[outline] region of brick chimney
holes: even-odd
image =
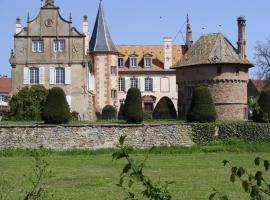
[[[238,43],[237,41],[238,47],[238,53],[241,59],[245,59],[246,57],[246,30],[245,32],[246,25],[246,21],[245,17],[241,16],[240,18],[239,16],[237,20],[238,24]]]
[[[164,68],[165,70],[170,69],[171,66],[172,68],[172,58],[173,60],[172,53],[172,38],[170,37],[166,37],[163,39],[164,45]]]
[[[21,20],[22,19],[18,18],[16,20],[16,28],[15,33],[17,34],[21,32],[22,31],[22,27]]]
[[[83,33],[86,37],[85,38],[85,55],[88,53],[89,49],[89,43],[90,39],[89,28],[88,16],[85,15],[83,18],[83,22],[82,25],[83,29]]]

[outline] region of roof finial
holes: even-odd
[[[54,6],[54,0],[46,0],[45,3],[44,7],[45,6]]]

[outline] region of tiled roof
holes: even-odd
[[[258,96],[262,93],[260,92],[266,91],[270,91],[270,81],[262,80],[249,80],[248,85],[248,96]]]
[[[165,57],[164,50],[164,46],[162,45],[120,45],[122,46],[117,46],[119,53],[123,55],[125,62],[125,67],[123,68],[119,68],[120,71],[128,71],[132,69],[129,68],[129,56],[135,53],[138,57],[138,67],[132,70],[132,71],[138,71],[145,70],[149,71],[149,69],[145,69],[144,66],[144,55],[149,54],[153,55],[152,56],[152,66],[151,71],[159,71],[164,69],[164,55]],[[186,46],[184,45],[173,45],[173,64],[176,64],[177,61],[182,58],[182,57],[186,51]]]
[[[214,34],[209,34],[201,36],[195,44],[188,50],[186,54],[174,67],[175,68],[187,66],[190,66],[206,64],[227,63],[243,64],[252,65],[247,59],[244,60],[240,59],[239,54],[238,56],[237,51],[234,47],[222,33],[212,33]]]
[[[97,15],[95,24],[90,42],[90,52],[117,52],[117,50],[111,38],[111,37],[107,24],[104,13],[103,8],[102,1],[100,1],[100,3],[98,13]]]
[[[0,93],[10,93],[11,91],[11,78],[4,77],[0,77]]]

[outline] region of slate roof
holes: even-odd
[[[117,48],[120,54],[120,58],[122,54],[123,59],[124,57],[125,67],[123,68],[119,68],[120,71],[159,71],[164,70],[164,62],[165,58],[164,49],[164,45],[118,45]],[[187,49],[186,45],[173,45],[173,51],[172,49],[173,59],[173,65],[181,58],[182,58],[184,54],[185,54]],[[138,59],[138,66],[139,67],[130,69],[129,64],[129,57],[134,54],[136,54]],[[144,57],[149,53],[152,57],[152,65],[151,69],[145,69],[144,66]]]
[[[2,93],[7,94],[11,92],[11,78],[4,77],[0,77],[0,93]]]
[[[226,63],[235,64],[243,64],[252,66],[252,64],[246,59],[242,60],[237,53],[237,50],[222,33],[211,33],[213,34],[208,34],[201,36],[195,44],[188,50],[186,54],[179,62],[175,64],[173,68],[177,68],[182,67],[199,65],[208,64]]]
[[[111,37],[107,24],[105,17],[103,8],[102,1],[100,1],[100,3],[98,13],[97,15],[95,24],[90,42],[89,48],[90,52],[116,52],[114,53],[118,52],[111,38]]]

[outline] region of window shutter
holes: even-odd
[[[158,77],[153,77],[153,90],[154,92],[158,92],[159,90],[159,86]]]
[[[130,88],[130,78],[126,77],[125,78],[125,92],[127,92]]]
[[[71,110],[71,96],[66,96],[66,99],[68,104]]]
[[[65,70],[65,84],[69,85],[70,83],[71,85],[71,81],[70,74],[71,76],[70,71],[71,68],[70,67],[66,67]]]
[[[45,71],[44,67],[40,67],[39,70],[39,84],[44,85],[45,81]]]
[[[55,84],[55,68],[54,67],[50,67],[50,83],[51,85]]]
[[[144,77],[141,77],[139,78],[140,82],[140,88],[141,92],[144,92],[145,90],[145,78]]]
[[[27,85],[29,84],[29,68],[25,67],[24,70],[24,84]]]

